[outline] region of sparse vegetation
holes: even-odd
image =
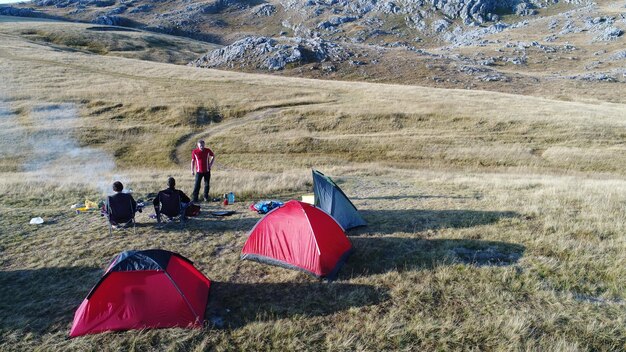
[[[139,59],[149,61],[163,62],[184,65],[207,51],[219,47],[216,45],[179,37],[163,35],[120,27],[108,26],[97,26],[85,24],[56,22],[34,22],[11,22],[9,26],[4,26],[3,34],[22,37],[34,43],[51,44],[57,49],[62,50],[78,51],[89,53]]]
[[[20,21],[20,27],[0,22],[0,350],[566,350],[622,350],[626,348],[626,243],[625,104],[606,102],[622,92],[607,92],[607,100],[585,96],[584,89],[569,95],[569,101],[490,92],[348,82],[320,81],[209,70],[62,49],[29,38],[41,24]],[[113,256],[124,250],[156,247],[174,251],[189,257],[214,283],[207,312],[208,326],[200,330],[166,329],[101,334],[67,340],[73,313]],[[334,177],[362,213],[369,226],[348,233],[356,250],[333,283],[319,282],[299,272],[238,260],[247,233],[260,217],[247,209],[250,202],[268,198],[291,199],[311,191],[310,168],[315,167]],[[196,139],[202,137],[217,154],[211,194],[236,192],[235,216],[221,219],[210,216],[206,210],[221,208],[217,203],[205,203],[202,215],[182,228],[155,229],[146,209],[140,216],[136,235],[120,232],[109,238],[103,219],[96,213],[73,214],[70,204],[98,198],[113,179],[120,179],[141,199],[148,200],[171,174],[188,194],[191,186],[187,157]],[[34,152],[60,146],[44,144],[51,140],[116,164],[110,169],[85,170],[85,165],[73,165],[70,154],[41,161],[44,167],[32,170],[26,167]],[[65,24],[45,23],[48,32],[61,31]],[[44,225],[27,225],[30,217],[43,216]],[[51,110],[61,118],[45,120]]]

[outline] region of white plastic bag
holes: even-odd
[[[30,220],[30,224],[43,224],[44,222],[44,220],[40,217],[35,217]]]

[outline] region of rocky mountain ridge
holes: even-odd
[[[387,42],[394,38],[398,41],[416,42],[431,41],[449,41],[454,37],[453,33],[468,28],[500,21],[503,16],[523,17],[536,15],[538,10],[563,3],[573,5],[589,4],[589,0],[397,0],[389,1],[367,0],[272,0],[268,1],[218,0],[203,1],[181,0],[36,0],[19,5],[23,15],[30,9],[34,15],[38,11],[77,20],[102,24],[136,26],[173,32],[204,34],[217,38],[223,44],[229,44],[245,37],[248,29],[253,30],[256,35],[273,37],[282,34],[307,38],[318,37],[328,40],[342,40],[372,43],[379,38]]]
[[[256,72],[271,72],[317,78],[370,80],[403,83],[432,84],[445,87],[474,88],[497,83],[499,89],[516,91],[518,87],[549,79],[572,81],[612,83],[626,82],[626,67],[623,53],[626,24],[626,5],[618,1],[562,0],[252,0],[154,0],[37,0],[9,7],[0,7],[0,14],[55,17],[114,26],[125,26],[185,36],[221,44],[222,48],[207,53],[189,64],[194,66]]]

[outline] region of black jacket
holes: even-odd
[[[130,221],[134,216],[134,214],[137,210],[137,204],[131,194],[123,193],[120,192],[108,197],[106,206],[107,208],[107,213],[110,214],[110,219],[116,222],[123,222]]]
[[[180,211],[180,203],[178,205],[176,199],[172,197],[177,194],[179,199],[181,203],[189,203],[191,200],[183,191],[175,189],[169,188],[159,192],[157,196],[154,198],[153,203],[155,211],[158,215],[162,213],[169,216],[177,216]],[[172,202],[176,203],[176,204],[171,204]]]

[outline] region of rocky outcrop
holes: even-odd
[[[112,15],[100,15],[102,16],[98,16],[91,22],[93,23],[102,25],[121,26],[132,27],[132,21],[126,18],[118,16]]]
[[[606,28],[595,37],[594,40],[599,41],[610,41],[615,40],[622,36],[624,32],[620,28],[614,27],[611,26]]]
[[[232,44],[208,53],[193,63],[193,66],[213,68],[217,67],[242,68],[248,67],[255,68],[261,68],[274,71],[283,69],[289,65],[299,65],[316,62],[322,62],[343,61],[351,55],[338,45],[321,39],[310,39],[298,38],[278,40],[265,37],[247,37]]]
[[[54,6],[60,8],[76,6],[101,7],[107,7],[112,6],[116,4],[116,0],[37,0],[33,2],[38,6]]]
[[[418,53],[423,45],[446,45],[443,50],[452,50],[460,46],[487,46],[499,41],[494,34],[527,26],[540,18],[523,18],[535,14],[537,9],[559,2],[588,3],[588,0],[272,0],[198,0],[34,0],[35,5],[73,8],[56,12],[68,14],[82,21],[92,21],[100,24],[126,26],[184,36],[216,43],[232,44],[215,52],[205,55],[199,64],[208,67],[256,67],[272,70],[281,70],[289,66],[312,62],[334,61],[334,57],[349,57],[346,50],[333,43],[340,43],[344,48],[349,47],[356,53],[363,49],[372,51],[404,49]],[[558,15],[551,15],[549,21],[537,22],[548,28],[544,37],[545,43],[566,40],[569,35],[583,33],[592,41],[622,40],[626,21],[624,14],[596,17],[592,15],[595,5],[571,9]],[[527,60],[523,47],[497,61],[504,64],[525,65]],[[534,45],[530,50],[554,53],[555,47]],[[372,59],[358,60],[350,59],[355,67],[361,62],[372,63]],[[499,21],[501,14],[510,14],[506,23]],[[23,8],[24,14],[35,16],[32,10]],[[335,65],[338,71],[347,65]],[[250,33],[263,33],[250,38]]]
[[[257,6],[252,9],[252,13],[256,16],[262,17],[263,16],[267,17],[271,16],[276,13],[276,8],[274,5],[270,4],[262,4]]]
[[[623,50],[616,52],[609,57],[609,60],[612,61],[619,61],[626,60],[626,50]]]
[[[29,8],[17,8],[10,6],[1,6],[0,9],[0,15],[8,16],[31,17],[43,17],[43,13],[34,10]]]
[[[317,28],[322,29],[331,29],[345,23],[352,22],[358,19],[358,17],[352,16],[332,16],[329,20],[325,21],[322,22],[318,24]]]
[[[380,36],[404,38],[407,34],[415,38],[433,37],[439,40],[446,36],[446,40],[456,43],[469,41],[465,33],[476,29],[477,25],[489,27],[491,32],[499,27],[488,26],[499,21],[501,12],[526,16],[535,14],[537,9],[562,1],[588,1],[584,0],[280,0],[276,1],[212,0],[193,1],[185,0],[34,0],[34,4],[41,7],[72,8],[69,14],[83,21],[96,18],[99,23],[117,22],[116,17],[121,15],[144,25],[140,28],[160,28],[177,33],[197,33],[195,39],[216,27],[220,33],[227,26],[253,19],[263,35],[272,36],[281,33],[271,33],[272,29],[282,24],[290,35],[302,37],[319,37],[332,40],[349,33],[347,40],[358,43]],[[451,40],[450,36],[456,36],[461,31],[465,39]],[[96,8],[102,11],[85,11],[91,8]],[[389,20],[393,21],[393,27],[387,26]],[[388,38],[382,38],[381,42],[389,42]],[[483,35],[477,32],[469,36]],[[269,24],[258,24],[265,21]]]
[[[22,8],[11,6],[0,6],[0,15],[6,16],[29,17],[35,18],[58,19],[62,18],[42,12],[35,9],[29,8]]]
[[[581,75],[571,76],[568,78],[573,79],[586,81],[607,82],[616,82],[618,81],[616,77],[612,75],[604,73],[588,73]]]

